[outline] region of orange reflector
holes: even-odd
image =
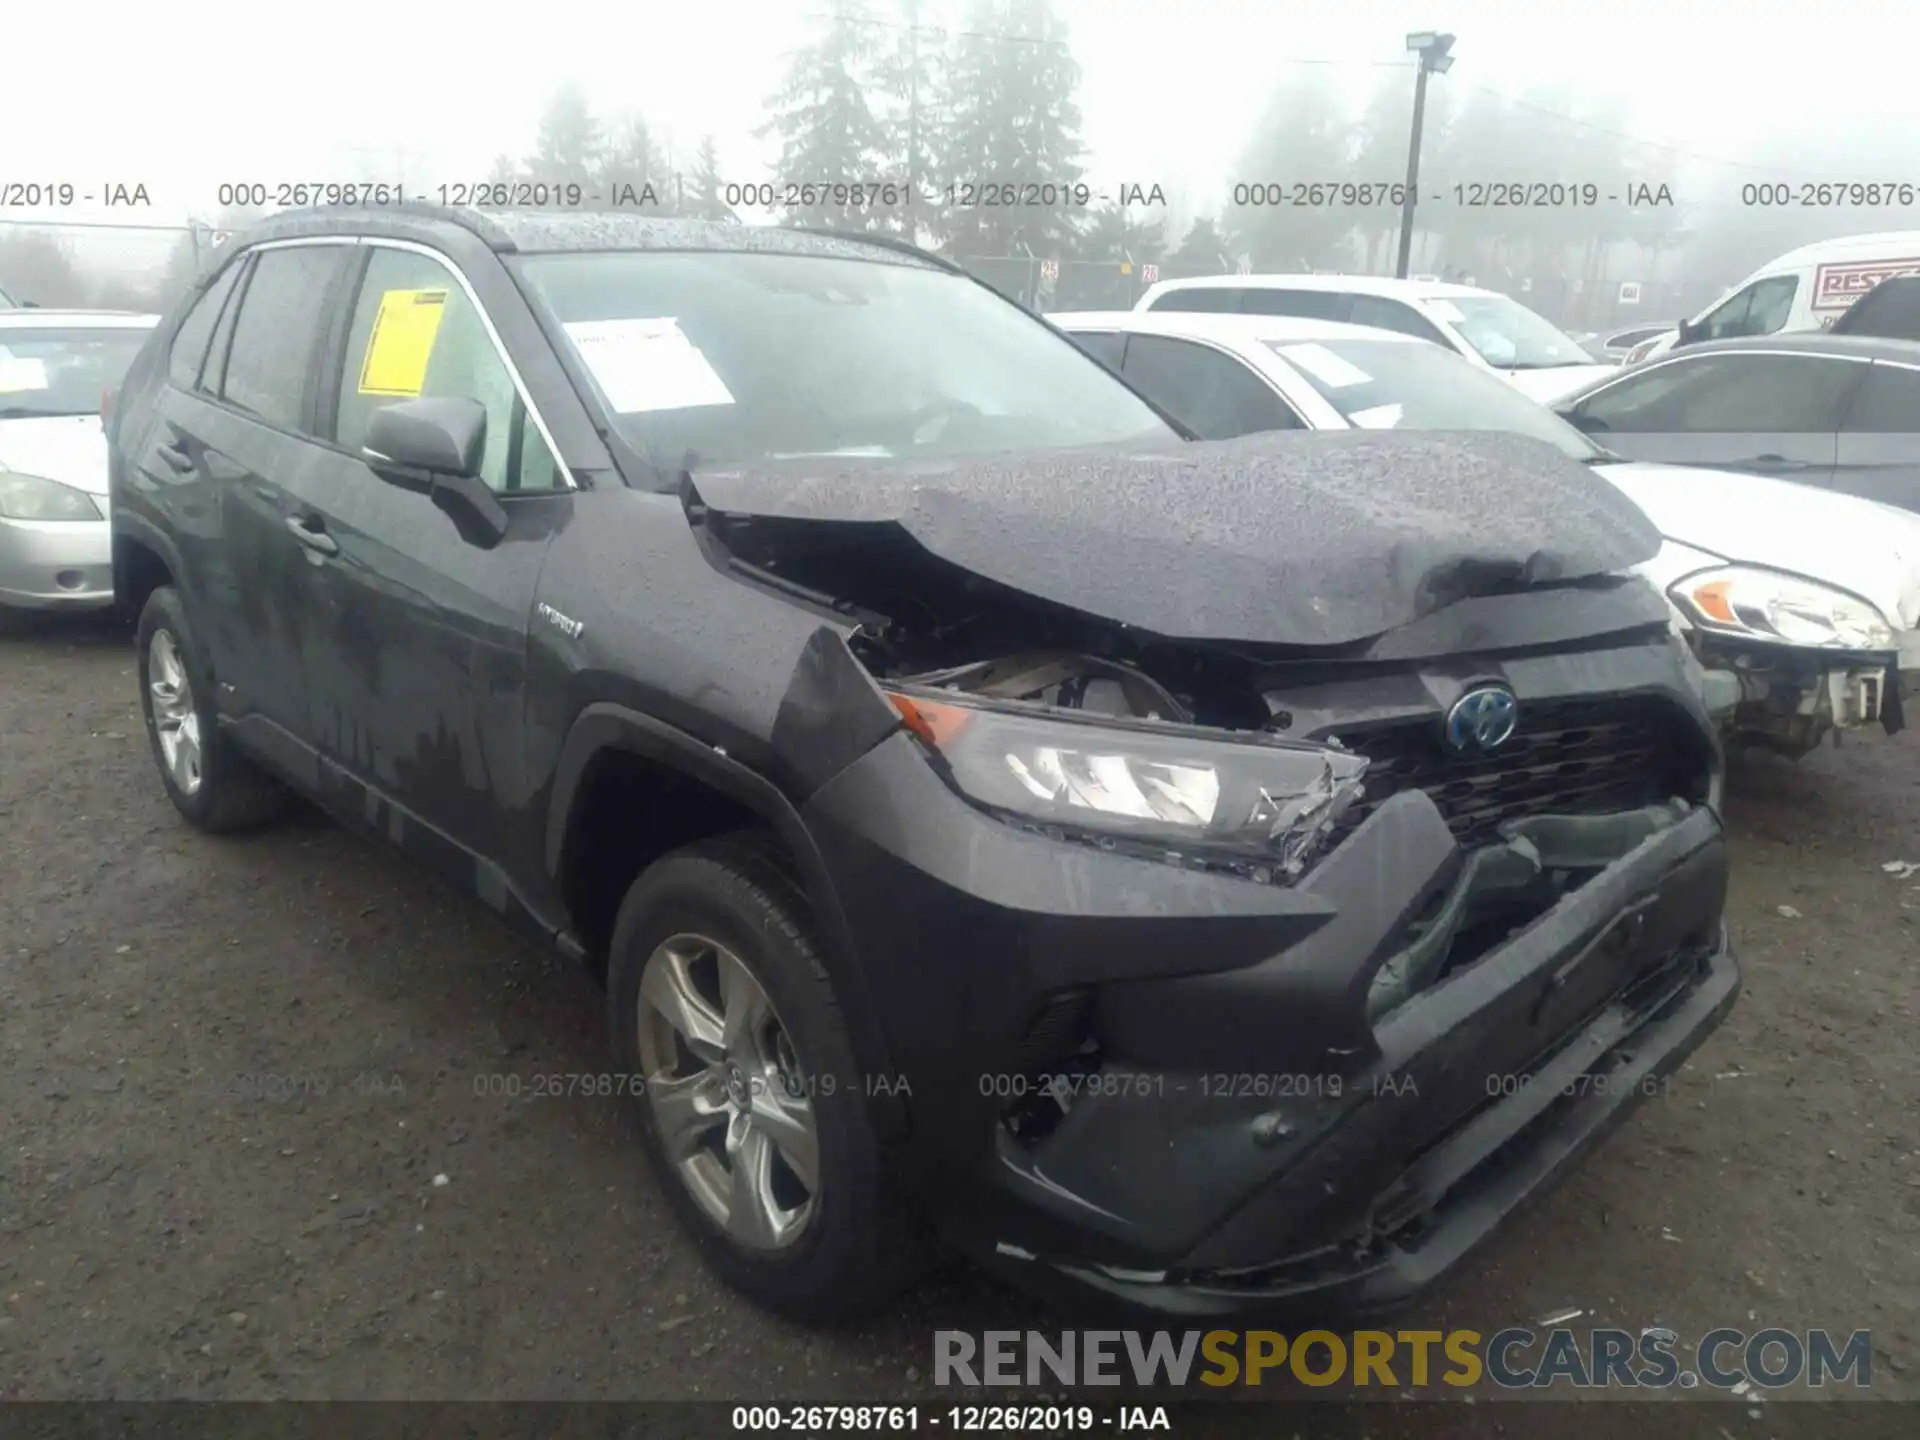
[[[890,699],[900,714],[907,728],[927,744],[939,748],[956,735],[972,717],[972,712],[965,707],[889,692]]]
[[[1704,615],[1711,619],[1730,625],[1739,623],[1728,596],[1733,586],[1731,581],[1717,581],[1699,587],[1691,592],[1691,598]]]

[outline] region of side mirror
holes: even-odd
[[[1674,348],[1697,343],[1702,337],[1703,326],[1688,320],[1682,320],[1677,327],[1677,337],[1674,343]]]
[[[487,412],[479,402],[461,397],[408,400],[376,411],[370,422],[364,445],[367,460],[378,469],[384,466],[436,476],[477,476],[486,438]]]
[[[509,517],[492,491],[478,477],[485,446],[488,416],[484,406],[468,398],[428,398],[400,402],[374,412],[361,452],[372,471],[388,483],[429,495],[437,507],[449,514],[465,540],[489,548],[505,535]]]

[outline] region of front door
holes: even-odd
[[[314,619],[321,636],[311,671],[315,725],[338,801],[452,878],[501,903],[502,815],[529,799],[522,768],[527,626],[549,537],[571,512],[570,490],[473,298],[447,263],[429,254],[368,241],[329,368],[325,497],[315,507],[338,552],[328,561]],[[371,416],[382,406],[417,397],[464,397],[484,404],[488,418],[481,478],[501,499],[510,525],[497,542],[423,494],[381,480],[360,454]]]

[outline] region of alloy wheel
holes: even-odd
[[[735,954],[712,938],[682,932],[663,941],[648,958],[640,980],[638,1038],[645,1094],[668,1159],[696,1202],[732,1240],[755,1250],[782,1250],[799,1240],[815,1212],[820,1180],[818,1129],[809,1080],[767,991]]]
[[[151,637],[148,653],[148,689],[151,715],[165,766],[179,792],[189,796],[197,793],[202,781],[202,751],[199,719],[185,664],[171,631],[159,628]]]

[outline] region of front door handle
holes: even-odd
[[[160,444],[157,448],[158,455],[169,468],[179,473],[185,473],[194,469],[195,462],[190,454],[177,441]]]
[[[1769,453],[1756,456],[1756,462],[1767,469],[1782,470],[1802,470],[1810,468],[1810,462],[1796,459],[1790,459],[1782,455]]]
[[[288,517],[285,522],[288,529],[303,546],[320,554],[329,556],[337,554],[339,549],[338,543],[321,529],[310,528],[311,524],[318,524],[318,520],[311,517]]]

